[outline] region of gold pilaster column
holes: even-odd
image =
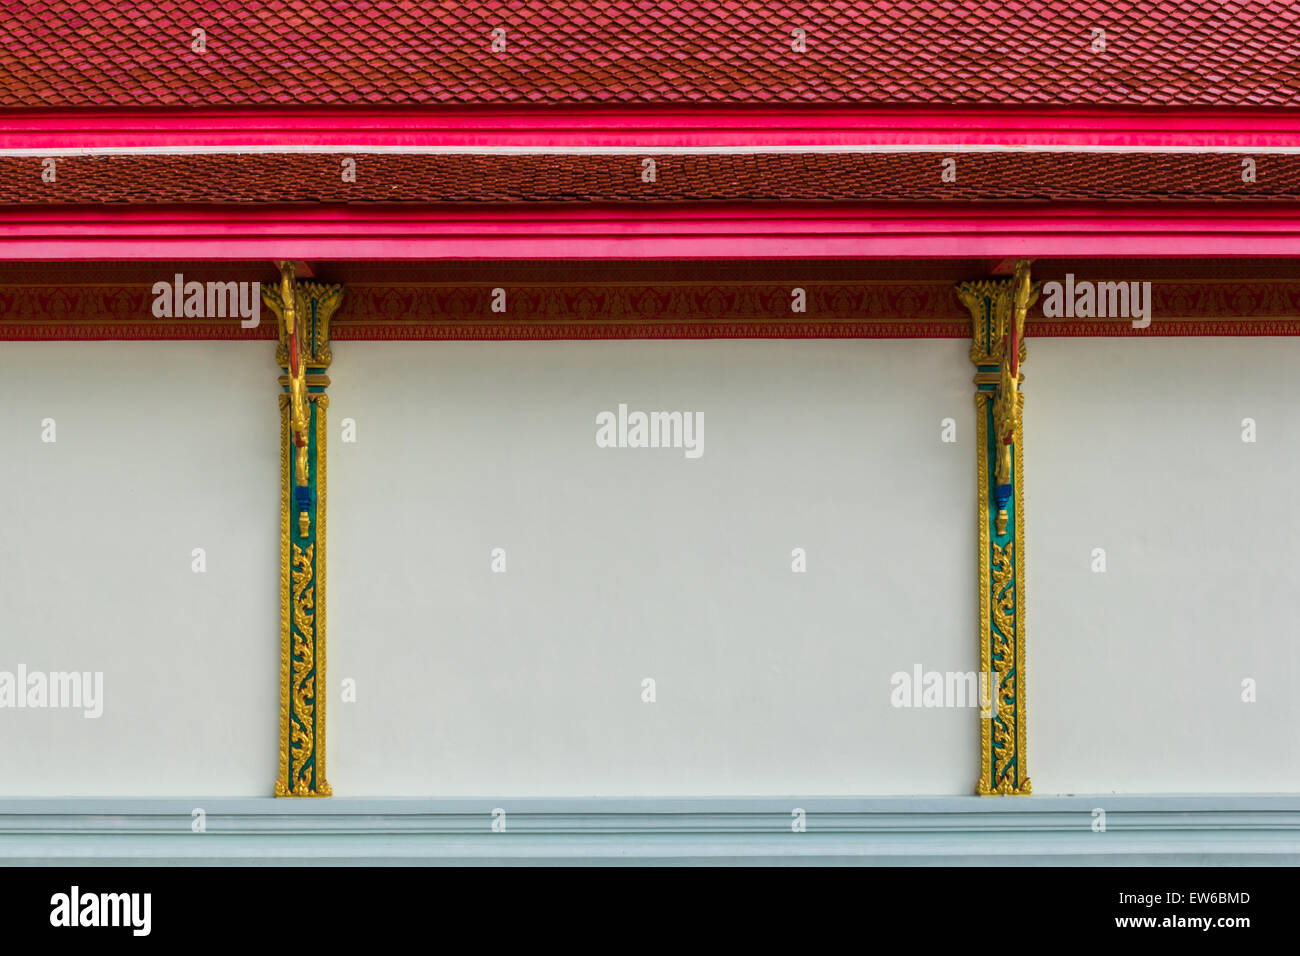
[[[1025,680],[1025,608],[1023,468],[1023,373],[1020,367],[1026,356],[1024,336],[1025,315],[1038,296],[1038,285],[1030,282],[1028,259],[1018,261],[1012,278],[961,283],[957,294],[973,316],[971,359],[975,366],[976,443],[978,628],[981,672],[989,687],[988,701],[982,701],[980,775],[976,788],[979,795],[1030,794],[1032,787],[1027,768],[1027,726]]]
[[[323,797],[333,793],[326,778],[325,705],[327,696],[325,615],[326,581],[326,421],[328,376],[324,374],[332,362],[328,326],[342,299],[342,286],[296,281],[292,262],[283,262],[279,286],[262,290],[263,300],[278,318],[277,360],[284,371],[280,376],[281,512],[281,644],[279,768],[275,789],[276,796]]]

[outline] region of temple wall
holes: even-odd
[[[1036,793],[1300,791],[1300,699],[1290,690],[1300,684],[1300,591],[1294,581],[1300,562],[1300,377],[1300,341],[1295,338],[1200,338],[1170,339],[1043,339],[1031,342],[1026,371],[1026,467],[1029,634],[1028,671],[1030,767]],[[1242,680],[1256,681],[1256,703],[1242,702]],[[1105,548],[1106,572],[1092,572],[1094,548]],[[1256,442],[1242,441],[1245,418],[1255,420]]]
[[[973,406],[965,342],[898,340],[341,344],[336,351],[331,414],[356,418],[357,442],[330,450],[331,682],[355,677],[359,700],[330,710],[330,779],[337,792],[404,794],[722,794],[970,792],[977,772],[970,710],[893,708],[889,676],[900,670],[974,670],[973,515],[969,498]],[[703,456],[688,460],[683,449],[597,448],[596,415],[624,403],[636,409],[704,413]],[[955,418],[959,444],[940,441],[943,418]],[[793,548],[807,550],[807,573],[791,572]],[[506,573],[491,572],[493,548],[506,550]],[[655,703],[641,701],[645,678],[655,680]]]
[[[894,673],[975,670],[972,372],[963,340],[337,343],[332,371],[328,492],[328,777],[338,795],[970,794],[977,775],[976,717],[970,706],[894,707]],[[1033,340],[1025,373],[1030,770],[1037,793],[1297,790],[1299,703],[1283,694],[1299,677],[1296,481],[1300,474],[1296,339]],[[0,671],[103,671],[103,716],[87,720],[79,710],[0,709],[0,794],[267,795],[275,778],[279,667],[276,365],[269,343],[59,343],[0,347],[0,566]],[[704,413],[704,451],[596,447],[596,415],[619,407]],[[1256,704],[1240,702],[1244,678],[1258,680]],[[807,550],[807,573],[792,573],[792,548]],[[1240,441],[1244,417],[1256,419],[1258,441]],[[1092,572],[1093,548],[1106,549],[1106,573]],[[57,442],[41,441],[44,418],[56,419]],[[206,572],[194,574],[192,549],[205,548]],[[342,442],[342,419],[354,419],[356,442]],[[943,419],[954,419],[956,442],[941,441]],[[505,573],[492,571],[494,548],[505,549]],[[655,680],[655,702],[643,702],[643,679]]]
[[[86,718],[84,709],[0,709],[0,794],[56,795],[156,794],[249,795],[268,793],[275,774],[278,713],[278,426],[273,348],[267,343],[175,342],[8,343],[0,347],[0,567],[0,672],[102,672],[103,714]],[[56,442],[41,441],[46,418],[54,418]],[[194,573],[195,548],[204,549],[205,572]]]

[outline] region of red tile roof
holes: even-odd
[[[593,0],[585,3],[507,0],[326,2],[321,0],[234,4],[177,0],[5,0],[0,9],[0,108],[45,107],[361,104],[690,104],[893,104],[950,103],[1166,106],[1300,106],[1300,4],[1291,0],[876,0],[817,0],[794,5],[780,0]],[[192,51],[192,31],[206,30],[206,53]],[[506,51],[493,53],[491,32],[506,30]],[[792,32],[806,30],[806,52],[793,52]],[[1097,29],[1105,31],[1105,51],[1095,51]]]
[[[40,157],[0,157],[0,204],[309,203],[599,203],[656,203],[716,201],[1201,201],[1300,201],[1300,154],[1254,155],[1254,182],[1243,182],[1242,154],[977,152],[954,154],[956,181],[943,182],[944,153],[851,153],[657,154],[654,183],[643,182],[643,156],[631,154],[490,155],[309,153],[69,156],[56,159],[56,182],[44,183]],[[355,159],[356,182],[343,182],[343,159]]]

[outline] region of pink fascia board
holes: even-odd
[[[1300,208],[1215,206],[1192,209],[1150,205],[1096,206],[926,208],[918,206],[816,206],[809,204],[720,204],[709,207],[489,208],[408,206],[168,207],[0,209],[0,260],[137,259],[526,259],[747,258],[1152,257],[1300,256]]]
[[[235,151],[240,147],[461,149],[500,148],[555,150],[591,147],[656,148],[929,147],[953,145],[970,148],[1255,149],[1300,148],[1300,110],[1128,109],[951,107],[847,108],[727,108],[703,107],[668,109],[638,107],[545,109],[487,108],[387,109],[355,108],[132,110],[25,110],[0,112],[0,150],[27,150],[208,148]]]
[[[1108,205],[1076,208],[865,206],[754,203],[701,206],[575,208],[291,206],[47,208],[0,208],[0,259],[338,258],[344,259],[865,257],[1162,256],[1297,256],[1300,212],[1231,205],[1203,207]],[[0,151],[126,150],[132,151],[346,149],[485,152],[497,149],[548,152],[590,149],[786,150],[911,149],[1293,150],[1300,151],[1300,111],[1025,109],[968,107],[729,109],[703,107],[686,109],[259,109],[48,111],[0,112]]]

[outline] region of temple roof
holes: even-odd
[[[749,154],[649,154],[657,164],[653,183],[642,179],[644,156],[633,154],[482,155],[374,153],[278,153],[131,155],[68,155],[57,158],[58,180],[48,184],[37,174],[43,159],[29,156],[0,156],[0,204],[382,203],[665,203],[746,201],[845,202],[1300,202],[1300,153],[1261,155],[1251,158],[1257,177],[1243,182],[1241,155],[1212,153],[971,152],[950,157],[932,152],[753,153]],[[355,180],[343,182],[341,163],[355,163]],[[952,162],[953,182],[941,176],[941,162]]]
[[[345,3],[316,0],[228,5],[168,0],[32,0],[0,7],[0,108],[477,104],[941,104],[1300,107],[1300,4],[1285,0],[1212,3],[1205,0],[1144,0],[1120,4],[1098,0],[893,0],[873,3],[827,0],[790,4],[773,0],[594,0],[588,3],[483,1],[418,3],[397,0]],[[492,52],[493,30],[505,29],[505,51]],[[795,52],[794,30],[806,30],[806,52]],[[204,30],[205,53],[193,51],[197,29]]]

